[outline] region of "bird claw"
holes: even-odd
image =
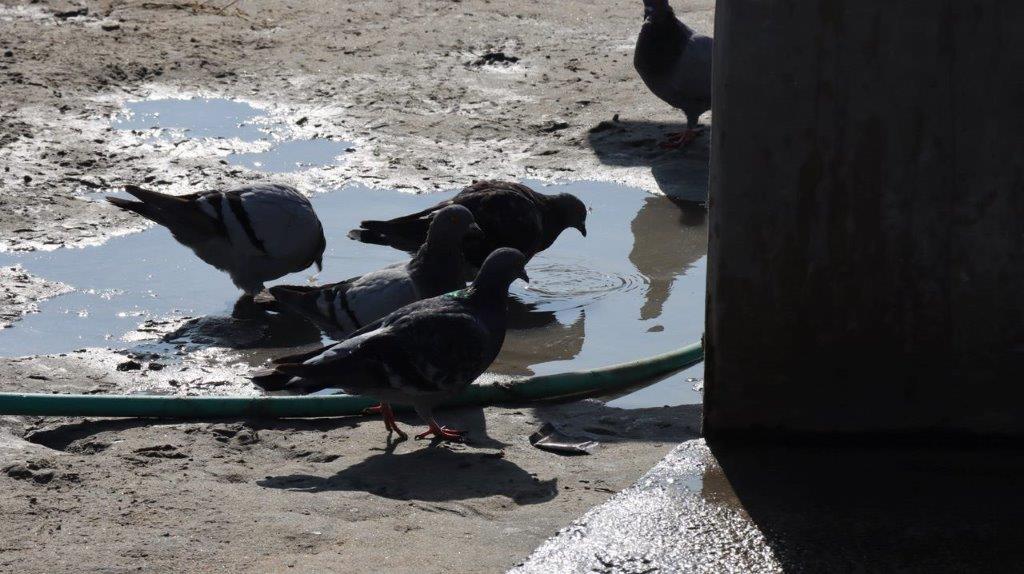
[[[688,129],[682,132],[670,133],[665,140],[658,145],[663,149],[684,149],[694,142],[701,133],[702,129],[699,128],[695,129]]]
[[[466,430],[451,429],[445,426],[439,427],[431,427],[426,431],[415,436],[416,440],[422,440],[432,435],[439,440],[457,442],[463,442],[465,439]]]

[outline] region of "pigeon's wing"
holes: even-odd
[[[667,78],[668,88],[674,94],[676,100],[673,104],[687,112],[699,115],[710,108],[711,104],[712,72],[712,59],[713,41],[710,37],[694,35],[679,58],[675,62],[671,71]]]
[[[388,337],[374,340],[370,345],[371,351],[378,359],[389,375],[387,379],[388,390],[410,396],[456,392],[480,375],[493,359],[488,351],[491,335],[477,317],[457,305],[445,311],[439,312],[422,311],[408,314],[380,330],[388,332]]]
[[[305,286],[283,285],[273,286],[268,289],[271,294],[285,310],[301,315],[325,327],[332,329],[340,328],[344,331],[351,331],[359,328],[361,324],[348,304],[347,293],[356,278],[321,286]]]
[[[468,263],[479,266],[492,251],[500,247],[511,247],[519,250],[529,257],[535,254],[543,240],[543,225],[541,213],[542,198],[525,186],[508,182],[494,182],[489,181],[475,183],[452,200],[468,208],[473,214],[476,222],[485,235],[482,239],[464,243]]]
[[[413,279],[410,274],[406,263],[400,263],[362,276],[350,285],[346,294],[348,308],[354,315],[357,321],[357,328],[383,317],[404,306],[420,299],[420,295]]]

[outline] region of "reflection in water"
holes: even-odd
[[[515,376],[528,376],[536,373],[530,368],[533,364],[555,361],[568,361],[574,358],[582,351],[585,338],[586,309],[578,309],[576,318],[566,325],[557,320],[555,313],[540,311],[521,316],[519,322],[510,315],[510,329],[507,334],[503,350],[498,359],[489,370],[497,374]],[[532,327],[523,327],[524,323],[536,325]]]
[[[661,314],[675,279],[707,253],[706,233],[685,233],[683,227],[705,227],[705,210],[685,204],[678,205],[666,197],[652,196],[647,198],[630,225],[634,238],[629,260],[647,279],[649,283],[640,316],[642,320],[658,318]]]

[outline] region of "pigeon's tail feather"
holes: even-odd
[[[349,238],[363,243],[386,246],[391,246],[387,236],[379,232],[365,229],[353,229],[348,232],[348,236]]]
[[[140,201],[136,201],[114,197],[107,197],[106,200],[113,205],[125,210],[133,212],[145,218],[160,224],[165,224],[165,220],[162,216],[161,210],[149,204]]]
[[[269,288],[269,292],[273,297],[284,309],[304,314],[315,313],[317,310],[316,301],[319,295],[317,287],[306,286],[278,285]]]
[[[325,352],[330,346],[331,345],[320,347],[310,351],[279,357],[272,361],[275,365],[292,364],[300,364]]]
[[[362,242],[389,246],[406,251],[415,251],[422,245],[426,238],[430,223],[430,215],[445,204],[441,204],[422,211],[393,219],[384,221],[369,220],[360,222],[360,229],[354,230],[349,233],[349,237]]]
[[[279,372],[275,369],[269,369],[257,373],[251,377],[252,382],[266,391],[277,391],[284,390],[287,384],[292,377],[284,373]]]
[[[113,197],[106,197],[108,202],[118,207],[138,214],[170,229],[178,240],[189,243],[189,239],[219,234],[216,222],[197,208],[195,203],[186,197],[178,197],[144,189],[133,185],[126,185],[124,190],[140,201],[135,201]]]
[[[303,378],[302,374],[308,371],[308,367],[301,364],[290,363],[288,364],[276,365],[274,369],[270,369],[256,373],[251,378],[254,384],[266,391],[289,391],[301,394],[313,393],[333,386],[328,379],[316,378]]]

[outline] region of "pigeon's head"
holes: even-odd
[[[523,253],[513,248],[499,248],[491,253],[484,261],[473,284],[475,288],[484,289],[496,289],[507,293],[508,286],[518,278],[528,283],[529,278],[525,270],[527,259]]]
[[[587,208],[581,200],[572,194],[564,193],[553,197],[553,203],[558,214],[565,228],[571,227],[576,229],[585,237],[587,233],[585,224],[588,212]]]
[[[649,19],[653,17],[660,16],[664,14],[671,14],[672,10],[668,0],[644,0],[644,15],[645,19]]]
[[[465,237],[482,237],[483,233],[474,220],[472,213],[466,208],[460,205],[450,205],[437,212],[432,219],[428,232],[427,243],[445,242],[445,243],[461,241]]]

